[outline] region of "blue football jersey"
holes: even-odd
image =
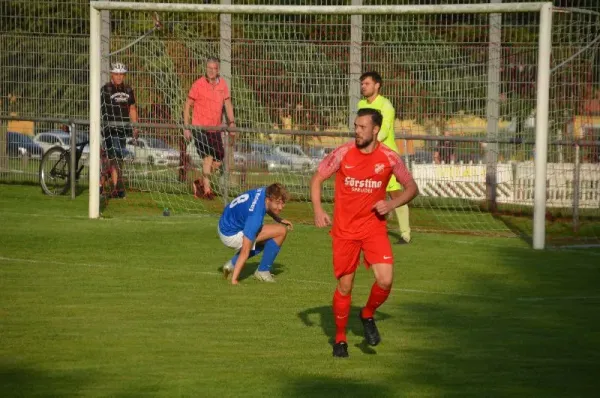
[[[265,195],[266,187],[261,187],[246,192],[233,199],[225,208],[219,220],[219,229],[222,234],[226,236],[232,236],[243,230],[243,235],[253,242],[263,224],[264,218],[266,211]]]

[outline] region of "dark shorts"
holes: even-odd
[[[216,132],[194,131],[195,145],[198,153],[202,158],[210,156],[219,161],[223,161],[224,157],[224,150],[223,141],[222,137],[221,132]]]
[[[109,159],[123,160],[126,152],[126,138],[128,131],[125,129],[114,129],[108,128],[103,131],[103,148],[106,152]]]
[[[106,178],[110,178],[112,169],[112,166],[111,161],[104,150],[103,151],[102,149],[100,158],[101,164],[101,177],[103,176]]]

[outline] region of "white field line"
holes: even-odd
[[[168,219],[158,215],[149,217],[147,216],[120,218],[106,218],[100,217],[97,222],[110,222],[127,223],[146,222],[150,220],[157,220],[161,218],[161,225],[176,225],[181,224],[194,223],[201,219],[212,216],[207,212],[206,214],[188,215],[180,218],[176,216]],[[452,240],[452,244],[457,243],[457,244],[504,249],[509,248],[526,251],[532,251],[531,247],[523,245],[508,246],[486,242],[481,242],[478,238],[472,241],[466,240]],[[31,217],[45,217],[64,220],[73,219],[89,219],[89,217],[76,215],[62,216],[56,214],[44,213],[22,213],[9,211],[7,212],[0,211],[0,215],[4,214],[16,216]],[[550,251],[573,253],[595,257],[600,257],[600,252],[586,251],[589,247],[591,249],[599,247],[596,245],[588,245],[586,246],[576,246],[580,249],[559,247],[546,249]],[[423,240],[430,242],[450,243],[448,240],[423,238]],[[497,238],[501,240],[507,238]],[[427,236],[427,233],[421,236]]]
[[[16,258],[12,258],[0,256],[0,261],[9,262],[21,262],[35,264],[51,264],[65,266],[78,266],[94,268],[108,268],[115,267],[115,265],[91,263],[70,263],[57,261],[47,260],[24,259]],[[136,267],[136,269],[146,270],[151,271],[164,271],[166,270],[161,268],[145,267]],[[219,275],[221,274],[216,272],[200,271],[190,271],[190,272],[199,274],[208,275]]]
[[[92,221],[101,222],[134,223],[139,222],[156,221],[160,219],[161,225],[166,224],[178,224],[195,223],[202,219],[206,219],[208,217],[212,217],[209,213],[203,214],[191,215],[189,214],[184,217],[172,216],[170,219],[161,215],[149,216],[138,216],[140,217],[129,216],[126,218],[110,217],[108,218],[102,217]],[[56,214],[44,213],[22,213],[9,211],[7,212],[0,211],[0,215],[20,216],[27,217],[44,217],[63,220],[89,220],[89,216],[77,215],[60,216]]]
[[[431,295],[442,295],[454,297],[459,297],[476,298],[492,300],[504,300],[504,297],[492,295],[482,295],[462,293],[431,291],[415,289],[393,288],[392,291],[400,292]],[[71,263],[56,261],[15,258],[0,256],[0,261],[7,262],[18,262],[34,264],[51,264],[65,266],[80,266],[87,267],[108,268],[113,267],[116,265],[85,263]],[[554,301],[573,301],[600,300],[600,295],[596,296],[584,296],[540,297],[516,297],[515,300],[525,302]],[[310,285],[326,286],[328,288],[332,288],[336,285],[334,281],[319,281],[290,278],[287,281]],[[208,271],[188,271],[189,273],[212,276],[221,276],[221,273]],[[135,267],[138,269],[152,271],[166,271],[162,268],[148,267]],[[354,285],[359,288],[370,289],[370,286],[362,285]]]
[[[504,249],[509,248],[530,251],[531,247],[525,244],[521,245],[508,246],[500,244],[496,244],[481,241],[482,237],[474,237],[474,240],[468,240],[458,239],[452,240],[452,244],[456,243],[466,245],[491,247]],[[551,251],[575,253],[593,256],[600,256],[600,252],[586,251],[586,249],[600,248],[600,245],[590,244],[592,245],[579,245],[551,248],[546,249]],[[48,213],[22,213],[10,211],[0,211],[0,215],[5,214],[10,215],[21,216],[44,217],[62,219],[88,219],[88,217],[75,215],[64,216]],[[138,217],[130,216],[126,218],[106,218],[100,217],[99,220],[107,222],[121,222],[125,223],[144,222],[150,220],[155,220],[162,217],[158,216],[142,216]],[[176,216],[168,222],[176,224],[182,223],[195,222],[199,219],[207,217],[208,213],[204,214],[188,214],[184,217],[180,218]],[[433,242],[448,243],[448,240],[438,239],[427,233],[420,234],[424,241]],[[496,238],[499,239],[510,239],[514,242],[514,238]],[[4,202],[0,199],[0,203]],[[162,220],[163,223],[167,220]]]

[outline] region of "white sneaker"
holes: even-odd
[[[230,259],[227,263],[226,262],[222,268],[223,275],[225,279],[229,279],[228,278],[233,271],[234,270],[234,266],[231,262]]]
[[[265,282],[274,283],[275,281],[272,274],[268,271],[258,271],[258,270],[254,272],[254,277],[259,280]]]

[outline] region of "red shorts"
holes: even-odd
[[[393,264],[394,259],[390,242],[387,234],[381,235],[373,235],[361,240],[350,240],[333,237],[333,259],[334,273],[337,280],[342,276],[354,273],[359,265],[360,256],[360,252],[363,251],[364,263],[368,269],[372,264]]]

